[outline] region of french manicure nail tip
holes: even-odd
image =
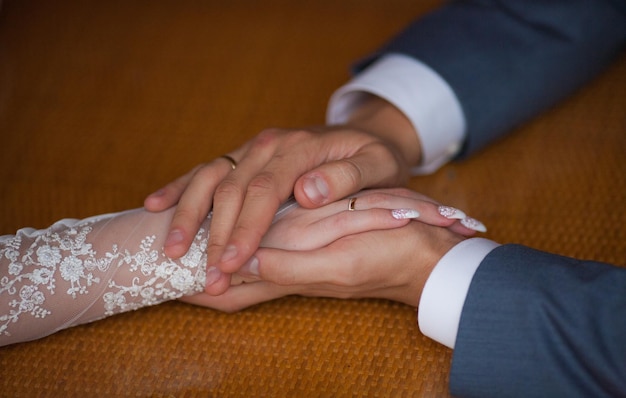
[[[438,207],[438,212],[443,216],[449,219],[457,219],[461,220],[467,218],[466,214],[462,211],[456,208],[448,206],[443,206],[443,205]]]
[[[475,219],[470,217],[467,217],[461,220],[461,224],[470,229],[480,232],[486,232],[487,230],[486,226],[481,222]]]
[[[392,216],[396,219],[412,219],[417,218],[419,217],[419,213],[417,210],[411,209],[396,209],[392,210]]]

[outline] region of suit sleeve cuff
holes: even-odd
[[[379,59],[357,75],[349,82],[337,90],[331,97],[327,112],[327,124],[344,124],[365,93],[376,95],[396,106],[410,121],[418,134],[422,149],[422,163],[411,170],[415,175],[432,173],[446,163],[460,151],[465,133],[465,119],[460,103],[448,83],[429,67],[413,58],[399,54],[389,54]]]
[[[475,272],[487,254],[500,245],[495,242],[482,238],[471,238],[458,244],[442,257],[429,276],[424,287],[418,309],[418,324],[422,333],[428,337],[450,348],[454,348],[462,311],[469,287]]]

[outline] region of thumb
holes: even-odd
[[[409,177],[408,168],[381,146],[364,147],[351,157],[325,163],[298,178],[294,186],[294,195],[299,204],[306,208],[315,208],[338,200],[365,188],[398,186],[404,184]]]

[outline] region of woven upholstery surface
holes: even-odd
[[[348,78],[349,64],[373,49],[415,17],[438,5],[439,1],[318,1],[311,3],[282,0],[265,2],[245,1],[39,1],[4,1],[0,17],[0,235],[27,226],[42,228],[63,217],[81,217],[141,206],[144,196],[199,163],[219,156],[269,126],[291,127],[322,123],[328,95]],[[380,300],[350,301],[289,297],[229,315],[176,302],[128,313],[64,331],[38,341],[0,348],[0,397],[65,396],[445,396],[452,352],[419,334],[413,308]],[[412,179],[410,186],[443,202],[464,209],[490,227],[486,236],[500,242],[514,242],[561,254],[626,265],[626,58],[622,57],[602,75],[571,98],[467,160],[446,166],[433,175]]]

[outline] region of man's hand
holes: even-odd
[[[312,208],[327,204],[367,187],[403,186],[409,175],[409,167],[418,163],[420,150],[416,132],[402,113],[385,101],[373,97],[363,103],[346,126],[334,126],[295,130],[270,129],[263,132],[246,144],[229,154],[238,163],[234,171],[228,160],[220,158],[198,167],[146,199],[145,206],[149,211],[161,211],[178,203],[165,246],[166,255],[176,258],[182,256],[187,250],[200,224],[212,208],[211,234],[208,249],[207,293],[222,294],[230,284],[228,274],[236,272],[252,256],[269,227],[276,210],[292,193],[303,207]]]
[[[353,297],[372,297],[385,298],[415,305],[419,299],[423,285],[432,268],[449,249],[466,237],[472,236],[475,231],[464,226],[465,214],[459,210],[441,205],[429,198],[407,189],[381,189],[360,192],[353,203],[354,210],[349,212],[347,204],[351,202],[346,199],[315,209],[296,207],[278,216],[261,242],[261,247],[233,278],[233,285],[223,295],[215,296],[204,293],[182,299],[184,301],[232,312],[258,303],[293,294],[344,298]]]
[[[449,229],[412,221],[403,227],[386,230],[376,230],[344,237],[322,248],[308,251],[293,251],[265,248],[259,249],[255,255],[259,263],[251,270],[247,265],[241,270],[248,283],[231,287],[224,295],[216,297],[204,293],[183,299],[187,302],[217,308],[229,312],[233,312],[260,303],[290,295],[341,298],[382,298],[400,302],[417,307],[427,278],[441,257],[465,238]]]

